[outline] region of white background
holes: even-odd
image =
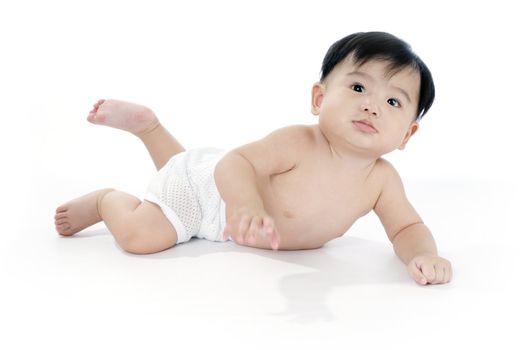
[[[451,344],[508,344],[511,349],[525,343],[513,318],[527,312],[522,293],[526,292],[524,247],[527,242],[522,219],[525,211],[525,95],[525,13],[515,1],[434,2],[414,1],[85,1],[19,1],[0,4],[0,96],[3,133],[0,137],[2,202],[0,320],[9,325],[0,339],[14,349],[47,344],[55,347],[108,345],[169,347],[188,344],[266,347],[275,344],[442,348]],[[376,218],[367,217],[341,239],[316,252],[286,253],[278,256],[234,246],[195,242],[149,258],[137,258],[120,252],[103,228],[86,233],[83,239],[60,239],[53,233],[53,209],[66,200],[100,187],[116,187],[141,197],[154,169],[141,144],[128,134],[86,123],[85,116],[98,98],[116,98],[148,105],[186,148],[210,146],[228,149],[263,136],[282,125],[316,123],[310,112],[310,88],[318,78],[323,55],[333,42],[354,31],[386,30],[409,42],[433,72],[437,99],[405,151],[388,155],[405,180],[408,194],[435,234],[441,253],[452,260],[457,276],[451,285],[421,288],[413,284],[393,256]]]

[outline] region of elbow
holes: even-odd
[[[395,241],[399,238],[404,235],[404,232],[408,232],[408,229],[413,228],[414,228],[418,225],[423,225],[424,227],[424,223],[422,221],[418,221],[404,226],[398,230],[394,233],[390,235],[389,236],[390,242],[395,245]]]

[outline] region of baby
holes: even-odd
[[[126,193],[110,189],[104,189],[90,193],[60,206],[56,211],[55,224],[59,235],[70,236],[102,220],[123,250],[138,254],[156,253],[196,237],[217,241],[234,240],[237,244],[266,249],[298,250],[319,248],[329,241],[343,235],[355,221],[373,209],[380,219],[397,256],[406,264],[411,277],[419,284],[439,284],[449,282],[452,275],[450,262],[438,256],[432,235],[406,197],[401,179],[392,165],[380,157],[396,149],[403,149],[418,129],[420,120],[431,106],[434,98],[434,86],[431,73],[421,59],[412,52],[408,44],[388,33],[368,32],[349,35],[333,44],[324,58],[320,81],[313,84],[311,110],[318,119],[318,124],[289,126],[275,131],[262,139],[227,152],[211,149],[186,150],[161,124],[153,112],[144,106],[113,100],[99,100],[87,117],[91,123],[122,129],[139,137],[149,152],[158,171],[149,186],[144,202]]]

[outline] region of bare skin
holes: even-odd
[[[120,129],[131,133],[139,137],[148,139],[151,133],[155,134],[155,130],[160,128],[160,124],[156,116],[146,107],[139,105],[120,101],[112,100],[105,101],[101,99],[93,105],[93,109],[89,113],[87,119],[91,123]],[[102,219],[99,213],[99,205],[104,195],[111,191],[110,189],[104,189],[89,193],[66,203],[57,208],[55,218],[55,224],[58,233],[65,236],[70,236],[80,231],[101,221]]]
[[[159,126],[160,124],[157,118],[151,110],[144,106],[127,102],[114,100],[104,100],[102,99],[93,105],[93,109],[89,113],[87,119],[90,123],[107,126],[127,131],[138,136],[149,133]]]
[[[398,257],[406,264],[410,275],[419,284],[447,283],[451,277],[450,263],[437,255],[437,249],[432,235],[406,197],[402,183],[395,169],[380,156],[396,149],[402,149],[419,127],[414,120],[419,91],[419,77],[410,67],[391,75],[385,74],[387,63],[383,61],[373,61],[357,66],[350,59],[335,68],[325,81],[314,85],[312,95],[312,112],[319,117],[319,123],[311,126],[291,126],[277,130],[261,140],[240,147],[228,153],[218,164],[215,171],[216,186],[226,204],[227,224],[223,237],[230,237],[239,244],[260,248],[293,250],[318,248],[327,242],[344,234],[357,219],[372,210],[378,215]],[[112,192],[85,195],[60,207],[61,221],[56,224],[76,232],[101,218],[123,248],[136,253],[150,253],[169,248],[177,242],[177,234],[155,204],[140,201],[128,194]],[[87,118],[90,122],[131,132],[142,140],[158,169],[173,155],[185,149],[165,130],[151,111],[145,107],[119,101],[109,100],[97,102]],[[123,221],[129,224],[122,228]],[[130,236],[129,231],[138,232]]]
[[[85,229],[86,228],[95,224],[102,220],[98,210],[100,200],[104,195],[113,190],[109,189],[104,189],[89,193],[81,197],[75,199],[57,208],[55,218],[55,225],[58,233],[64,236],[70,236]]]
[[[129,252],[139,254],[146,254],[161,251],[174,245],[177,241],[177,233],[157,205],[146,201],[142,202],[138,199],[128,194],[110,189],[102,189],[74,199],[58,207],[55,216],[55,224],[57,232],[64,236],[71,236],[103,220],[122,248]],[[153,112],[144,106],[116,100],[99,100],[90,112],[87,119],[91,123],[120,129],[131,133],[140,138],[151,154],[156,168],[160,169],[172,156],[185,150],[162,126]]]
[[[136,136],[143,142],[151,157],[155,165],[158,171],[172,156],[185,150],[183,146],[161,125],[158,119],[150,109],[144,106],[127,102],[115,100],[101,100],[94,104],[94,105],[87,118],[88,121],[94,124],[116,128],[129,132]]]
[[[318,124],[309,126],[291,126],[277,130],[261,140],[240,147],[228,153],[217,165],[215,175],[216,183],[227,209],[227,226],[225,235],[233,238],[237,243],[262,248],[269,247],[269,239],[262,238],[261,231],[268,232],[270,237],[279,237],[280,249],[307,249],[320,247],[327,242],[344,234],[358,218],[373,210],[381,221],[398,257],[407,265],[408,272],[417,283],[447,283],[451,277],[451,263],[437,255],[437,249],[432,235],[405,195],[403,184],[396,169],[381,156],[396,149],[403,149],[418,128],[415,116],[419,94],[420,76],[409,67],[392,75],[386,74],[388,62],[372,60],[357,66],[351,57],[339,64],[324,81],[314,84],[312,94],[312,113],[319,117]]]

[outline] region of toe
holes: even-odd
[[[88,120],[91,121],[90,118],[90,117],[94,117],[91,115],[96,114],[99,108],[105,101],[104,99],[100,99],[94,104],[92,109],[89,113]]]
[[[95,111],[96,111],[100,108],[103,103],[104,105],[105,100],[101,99],[102,100],[99,100],[95,106]]]
[[[70,224],[66,223],[59,225],[56,226],[56,228],[57,232],[62,235],[65,236],[70,236],[74,234],[75,233],[72,229]]]
[[[105,113],[98,112],[96,113],[95,113],[93,117],[94,123],[100,124],[105,122],[107,118],[107,117]]]
[[[70,221],[66,218],[60,218],[55,220],[55,224],[56,226],[59,225],[67,224]]]
[[[103,124],[106,120],[107,119],[106,115],[105,115],[101,113],[90,113],[87,118],[88,121],[94,124]]]
[[[103,103],[104,103],[105,100],[104,99],[100,99],[92,106],[96,109]]]
[[[69,216],[64,213],[60,213],[56,215],[55,216],[55,222],[60,221],[58,220],[62,221],[67,219],[68,217]]]
[[[66,212],[67,211],[67,207],[65,206],[61,206],[57,208],[56,211],[57,214],[60,213]]]
[[[67,235],[67,230],[71,229],[70,228],[70,226],[68,224],[64,223],[62,224],[57,224],[56,226],[56,230],[59,234],[63,235]]]

